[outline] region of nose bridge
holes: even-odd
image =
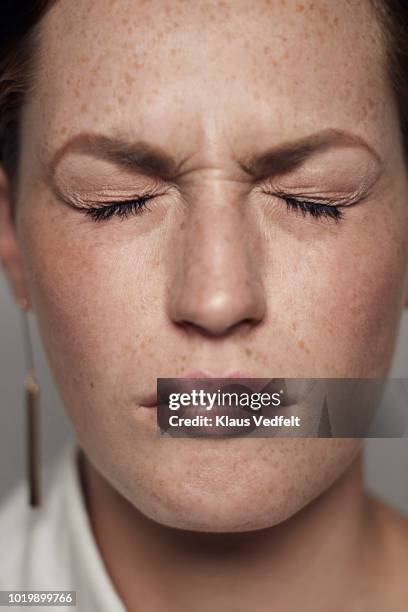
[[[177,323],[200,328],[209,334],[220,335],[242,323],[254,323],[262,318],[265,307],[261,282],[252,258],[250,239],[245,211],[238,197],[233,195],[226,183],[218,182],[217,186],[204,188],[189,204],[181,245],[175,265],[175,277],[170,294],[170,316]]]
[[[213,200],[204,202],[198,202],[192,207],[191,214],[186,229],[185,265],[191,279],[200,278],[200,286],[219,292],[223,287],[227,288],[230,284],[236,287],[238,281],[245,277],[248,264],[247,259],[247,238],[242,211],[238,210],[238,203],[228,203]]]

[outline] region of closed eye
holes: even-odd
[[[301,200],[290,196],[280,196],[286,203],[288,210],[294,210],[300,212],[304,217],[308,214],[315,218],[320,218],[324,217],[333,219],[337,222],[343,219],[344,215],[339,206],[334,204],[319,203],[314,201]]]
[[[105,221],[114,216],[118,216],[122,219],[129,217],[131,215],[140,215],[147,209],[148,211],[147,202],[156,196],[148,194],[143,196],[127,200],[121,201],[105,202],[102,204],[97,206],[77,207],[94,221],[97,222]]]
[[[345,216],[341,209],[341,204],[326,200],[325,202],[321,202],[293,196],[284,192],[266,189],[262,189],[262,193],[271,197],[278,198],[286,203],[287,210],[293,212],[301,213],[303,217],[309,215],[316,219],[324,218],[331,219],[338,222]]]

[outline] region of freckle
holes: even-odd
[[[245,348],[245,353],[247,356],[251,356],[252,354],[252,350],[249,348]]]
[[[88,110],[88,108],[87,104],[83,104],[80,109],[81,112],[84,113]]]
[[[94,385],[93,381],[90,381],[90,384],[91,388],[94,388],[95,385]]]
[[[125,73],[125,78],[126,84],[130,86],[131,85],[134,83],[134,79],[129,73]]]
[[[296,11],[299,12],[303,12],[305,9],[304,5],[302,4],[296,6]]]
[[[298,341],[298,344],[299,348],[303,349],[305,346],[305,344],[303,340],[302,339]]]

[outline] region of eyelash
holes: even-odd
[[[332,219],[337,222],[343,219],[344,215],[339,206],[334,204],[324,204],[311,201],[304,201],[288,196],[283,196],[279,196],[284,200],[287,206],[288,210],[294,210],[297,212],[301,212],[303,216],[310,215],[315,218],[327,218]]]
[[[153,195],[146,195],[138,198],[125,201],[107,203],[102,206],[89,208],[85,209],[85,214],[91,217],[93,221],[98,222],[105,221],[116,215],[123,219],[133,214],[138,215],[142,214],[147,207],[147,202],[153,198]],[[288,210],[293,210],[301,213],[304,217],[308,214],[315,218],[329,218],[338,222],[344,215],[338,206],[331,204],[323,204],[311,201],[305,201],[289,196],[278,194],[280,198],[284,200]]]
[[[93,221],[98,222],[104,221],[114,216],[117,216],[121,218],[127,218],[130,214],[138,215],[142,214],[147,207],[147,202],[155,196],[152,195],[146,195],[134,199],[108,203],[98,207],[85,208],[85,214],[91,217]]]

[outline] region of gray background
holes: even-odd
[[[25,372],[21,314],[14,302],[2,271],[0,271],[0,503],[13,486],[25,473],[24,436],[25,432],[23,383]],[[404,512],[408,517],[408,438],[396,439],[371,439],[366,441],[365,456],[365,477],[367,487],[377,495]],[[72,430],[65,416],[61,401],[50,374],[38,334],[35,318],[30,314],[31,335],[33,339],[37,377],[41,386],[42,434],[42,444],[43,460],[49,462],[67,436],[72,435]],[[408,310],[403,315],[392,370],[390,375],[394,377],[408,378]]]

